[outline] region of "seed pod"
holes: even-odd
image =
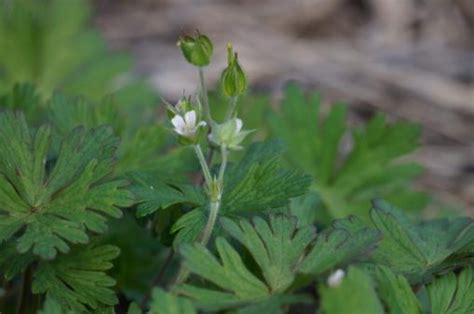
[[[203,35],[198,32],[196,36],[194,37],[186,35],[182,37],[178,40],[177,44],[180,48],[186,60],[191,64],[196,66],[201,67],[205,66],[209,64],[211,60],[213,52],[213,45],[210,39],[205,35]]]
[[[227,68],[223,71],[221,81],[222,79],[222,87],[224,95],[228,97],[232,97],[241,95],[244,93],[247,86],[247,81],[246,76],[242,68],[239,63],[237,53],[233,52],[232,44],[228,44],[228,64]]]

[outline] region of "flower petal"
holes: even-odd
[[[180,128],[180,129],[184,128],[185,124],[185,121],[182,116],[178,115],[176,115],[176,116],[172,118],[171,122],[175,128]]]
[[[236,120],[235,118],[235,133],[239,133],[241,131],[243,124],[242,120],[237,118]]]
[[[190,128],[194,128],[196,124],[196,112],[193,110],[186,112],[184,118],[185,121],[187,126]]]

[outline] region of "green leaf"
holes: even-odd
[[[104,272],[112,267],[111,261],[116,258],[119,254],[118,248],[108,245],[102,245],[104,246],[90,247],[75,250],[67,255],[60,255],[53,261],[45,261],[40,263],[33,277],[32,292],[36,294],[43,293],[57,300],[67,309],[79,312],[100,308],[102,306],[114,306],[118,301],[111,287],[115,286],[115,281]]]
[[[127,314],[142,314],[142,312],[139,306],[136,302],[131,302],[127,311]]]
[[[26,113],[33,115],[37,118],[40,116],[38,110],[42,105],[42,104],[35,88],[32,84],[24,83],[22,84],[15,84],[10,92],[4,96],[0,97],[0,108],[4,107],[2,108],[13,110],[21,110]]]
[[[305,254],[306,249],[315,237],[315,230],[310,226],[297,229],[296,223],[296,219],[283,216],[275,216],[271,215],[269,225],[263,218],[255,217],[252,224],[245,220],[241,220],[238,224],[229,219],[223,220],[222,225],[225,230],[234,238],[247,248],[261,270],[264,278],[270,288],[271,293],[279,293],[285,291],[291,284],[295,278],[295,273],[299,265]]]
[[[288,205],[291,198],[303,195],[306,191],[311,181],[310,177],[294,170],[289,170],[282,167],[281,163],[280,156],[284,150],[282,143],[277,141],[268,141],[264,143],[256,143],[251,145],[245,155],[239,163],[229,168],[226,174],[222,208],[223,213],[233,213],[241,211],[253,211],[278,208]]]
[[[414,192],[410,189],[413,181],[421,172],[421,167],[413,163],[402,162],[397,159],[415,150],[419,146],[420,130],[418,126],[405,122],[387,123],[381,115],[376,115],[362,128],[350,128],[346,123],[347,108],[339,104],[333,105],[326,117],[320,120],[320,97],[316,95],[306,97],[301,89],[291,84],[287,90],[279,112],[271,115],[269,120],[272,133],[286,142],[290,146],[285,158],[293,165],[310,172],[316,178],[313,187],[321,196],[322,206],[316,209],[320,212],[320,221],[328,222],[334,218],[343,218],[350,214],[355,214],[367,217],[371,199],[382,198],[392,201],[397,205],[412,210],[422,209],[429,199],[424,193]],[[348,152],[341,153],[342,142],[347,133],[351,137],[353,144]]]
[[[0,245],[0,269],[2,274],[8,282],[16,276],[24,272],[29,265],[37,259],[30,251],[24,254],[18,254],[15,243],[9,242]]]
[[[245,306],[237,310],[237,314],[260,314],[265,313],[282,314],[287,313],[286,308],[291,304],[296,304],[294,303],[303,304],[308,304],[312,301],[310,297],[306,295],[273,295],[268,299],[262,302],[255,304]]]
[[[152,294],[152,299],[150,307],[150,313],[155,314],[196,314],[197,312],[193,306],[190,300],[184,298],[178,297],[161,289],[157,287],[153,289]]]
[[[253,211],[274,210],[289,205],[292,198],[303,195],[311,181],[310,177],[297,171],[285,169],[282,165],[280,156],[284,149],[282,143],[278,141],[269,141],[262,143],[256,143],[251,146],[239,163],[229,167],[225,177],[224,190],[220,214],[224,217],[234,217],[247,211]],[[201,232],[207,216],[207,204],[201,201],[200,206],[182,216],[172,228],[172,233],[180,230],[175,241],[175,246],[185,242],[191,242],[197,238]],[[152,208],[158,208],[156,203]],[[154,195],[159,199],[158,193]]]
[[[387,307],[389,313],[396,314],[421,314],[422,312],[421,306],[417,298],[405,277],[393,273],[388,267],[382,266],[376,266],[375,276],[379,292],[379,295]]]
[[[474,269],[472,265],[463,270],[457,275],[452,272],[437,278],[427,287],[431,305],[431,313],[436,314],[451,314],[474,313]]]
[[[111,97],[107,97],[98,102],[93,102],[83,97],[68,96],[61,93],[55,92],[47,103],[49,118],[60,135],[65,136],[74,128],[81,126],[87,129],[95,128],[104,125],[109,125],[113,127],[114,131],[118,134],[122,134],[126,126],[126,118],[122,116],[116,103]]]
[[[303,262],[300,269],[301,272],[316,275],[321,274],[359,259],[367,258],[369,254],[380,239],[381,235],[377,230],[368,227],[359,219],[354,216],[348,218],[335,221],[331,227],[319,234],[313,247]]]
[[[282,313],[282,309],[291,303],[300,302],[309,302],[305,296],[287,294],[288,290],[295,280],[296,275],[307,250],[315,236],[314,230],[310,225],[297,229],[296,218],[277,215],[271,215],[268,222],[262,218],[256,217],[250,222],[246,220],[241,220],[237,222],[227,218],[221,218],[222,228],[241,244],[249,252],[255,263],[255,267],[251,268],[242,259],[238,252],[222,237],[217,238],[216,245],[220,260],[215,257],[201,244],[183,245],[182,252],[184,259],[184,265],[193,273],[204,279],[213,285],[195,285],[185,284],[177,287],[176,292],[191,298],[198,308],[205,310],[213,310],[234,309],[241,313],[255,313],[259,311],[267,311]]]
[[[269,288],[259,279],[247,269],[237,251],[223,238],[220,237],[216,239],[216,245],[221,261],[217,260],[205,247],[197,243],[193,245],[186,244],[182,246],[181,252],[184,258],[184,264],[191,272],[214,284],[225,291],[204,288],[185,284],[176,288],[176,292],[191,298],[199,308],[206,310],[215,310],[232,307],[243,304],[255,303],[264,300],[270,296]]]
[[[181,203],[188,204],[195,207],[205,204],[206,200],[205,194],[203,193],[202,189],[189,184],[176,182],[163,182],[156,174],[143,172],[133,172],[129,176],[133,183],[130,188],[130,189],[135,196],[137,201],[137,216],[142,217],[150,214],[160,209],[164,209],[173,205]]]
[[[118,142],[109,128],[103,127],[86,131],[81,128],[74,129],[61,143],[58,155],[49,161],[51,140],[50,129],[46,126],[41,127],[34,134],[29,130],[23,115],[8,113],[0,114],[0,147],[7,148],[0,150],[0,242],[15,238],[18,252],[23,253],[30,251],[46,259],[54,258],[58,250],[66,253],[69,249],[69,243],[85,243],[89,240],[86,230],[100,233],[105,231],[107,216],[119,218],[122,213],[117,206],[130,206],[132,201],[130,193],[122,189],[126,182],[110,180],[106,177],[112,170],[113,158]]]
[[[324,313],[329,314],[339,314],[343,313],[360,314],[380,314],[384,313],[383,307],[378,298],[372,281],[370,276],[362,270],[355,267],[350,267],[346,276],[338,287],[331,287],[321,284],[319,290],[321,298],[321,308]]]
[[[181,244],[186,243],[192,243],[196,241],[199,237],[203,230],[205,226],[207,221],[207,217],[202,207],[198,207],[186,213],[179,218],[173,225],[171,229],[171,234],[177,233],[174,240],[173,245],[177,250]],[[215,229],[213,233],[217,233]]]
[[[41,97],[49,97],[55,89],[59,89],[74,94],[85,94],[95,99],[99,99],[103,96],[118,90],[126,90],[128,94],[134,90],[144,91],[143,84],[139,84],[125,74],[130,68],[130,59],[127,55],[109,53],[105,43],[99,33],[89,27],[90,8],[86,1],[78,0],[49,0],[47,5],[34,0],[11,0],[9,4],[0,6],[0,79],[0,90],[9,89],[17,82],[31,82],[37,84]],[[134,102],[148,101],[145,97],[150,93],[134,93],[137,97]]]
[[[42,311],[41,309],[38,313],[39,314],[60,314],[71,313],[69,312],[64,312],[63,307],[62,307],[60,302],[59,302],[53,298],[49,297],[47,297],[43,305]]]
[[[377,263],[388,266],[394,272],[406,276],[411,283],[415,283],[428,280],[435,272],[445,271],[463,264],[471,262],[468,256],[461,254],[462,250],[474,240],[474,221],[469,218],[440,219],[424,222],[418,225],[411,223],[401,211],[385,202],[377,201],[371,211],[371,218],[375,227],[381,231],[384,236],[373,256],[373,260]]]

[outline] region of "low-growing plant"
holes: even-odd
[[[418,165],[396,160],[418,146],[419,127],[404,122],[388,123],[378,114],[364,127],[353,131],[353,145],[348,154],[340,154],[339,144],[346,129],[344,105],[335,105],[324,119],[319,119],[319,102],[308,100],[296,86],[290,86],[279,111],[264,110],[268,128],[258,135],[268,134],[282,138],[251,141],[258,130],[246,129],[245,107],[247,80],[245,72],[231,44],[227,46],[228,62],[222,74],[220,90],[227,103],[213,103],[206,90],[205,67],[212,62],[214,45],[205,34],[179,38],[178,44],[186,61],[196,67],[200,90],[197,95],[184,95],[175,106],[163,100],[166,113],[140,126],[140,114],[129,116],[110,98],[95,100],[57,93],[46,96],[31,84],[18,84],[0,98],[0,309],[4,313],[147,313],[168,314],[206,313],[284,313],[288,312],[361,313],[474,313],[474,221],[468,217],[440,218],[424,221],[412,215],[426,204],[426,195],[411,190],[413,180],[420,170]],[[215,114],[217,105],[224,112],[218,119]]]

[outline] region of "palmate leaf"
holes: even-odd
[[[7,113],[0,114],[0,191],[0,241],[6,241],[13,237],[16,242],[18,252],[25,253],[31,249],[33,253],[47,259],[55,258],[57,251],[68,252],[70,243],[84,243],[88,241],[87,229],[99,233],[105,231],[107,216],[120,217],[122,211],[116,206],[129,206],[132,201],[130,193],[121,189],[126,182],[106,180],[107,175],[112,171],[113,157],[118,141],[109,128],[103,127],[86,131],[81,128],[74,129],[61,143],[58,155],[53,161],[47,163],[50,152],[51,138],[50,129],[46,126],[41,127],[32,135],[22,114]]]
[[[225,291],[211,289],[190,285],[184,285],[177,287],[175,292],[189,297],[193,299],[198,307],[207,310],[215,310],[233,307],[241,305],[256,303],[267,299],[270,295],[270,291],[266,284],[259,279],[250,271],[246,267],[238,253],[224,238],[218,237],[215,244],[222,262],[220,262],[203,246],[199,244],[189,245],[184,245],[182,249],[186,267],[192,272],[220,287]]]
[[[94,101],[81,97],[72,96],[56,92],[45,102],[48,109],[48,116],[57,133],[62,136],[67,135],[70,131],[79,126],[89,129],[105,125],[113,127],[115,133],[121,138],[122,142],[117,152],[118,157],[115,173],[123,175],[129,172],[141,171],[146,172],[159,172],[161,178],[164,174],[168,176],[174,176],[195,170],[198,164],[192,150],[188,147],[176,147],[176,141],[165,127],[157,124],[154,120],[150,121],[139,115],[152,115],[143,108],[133,108],[134,118],[129,109],[117,103],[117,96],[105,97],[99,101]],[[10,99],[14,93],[7,95]]]
[[[374,283],[369,274],[358,268],[352,266],[348,269],[347,274],[339,285],[335,287],[329,287],[322,283],[319,290],[321,297],[321,308],[323,313],[332,314],[348,313],[355,314],[383,314],[384,311],[376,292]]]
[[[298,171],[286,169],[282,164],[281,157],[285,146],[279,141],[268,141],[261,143],[255,143],[250,146],[241,161],[229,167],[224,180],[224,190],[220,212],[221,216],[235,217],[246,212],[273,210],[289,205],[292,198],[297,197],[305,193],[311,181],[311,177]],[[191,242],[197,239],[205,223],[208,212],[206,203],[202,202],[196,208],[181,217],[172,228],[172,233],[177,232],[175,246],[185,242]],[[218,231],[221,226],[217,226]]]
[[[373,256],[373,261],[379,264],[388,266],[394,272],[406,276],[412,284],[428,280],[434,273],[447,270],[471,262],[473,257],[463,254],[463,250],[474,241],[474,221],[470,218],[438,219],[417,224],[411,223],[401,211],[385,202],[377,201],[371,211],[372,224],[383,233],[383,238]]]
[[[112,97],[105,97],[100,101],[94,102],[81,96],[69,96],[55,91],[46,103],[48,110],[48,117],[58,133],[62,136],[66,135],[75,128],[81,126],[87,129],[95,128],[104,125],[108,125],[112,127],[115,133],[122,136],[127,126],[126,118],[120,110]]]
[[[336,220],[331,227],[319,234],[313,247],[303,262],[300,268],[301,272],[314,275],[318,275],[357,260],[366,258],[381,238],[381,233],[374,229],[364,225],[361,220],[353,216],[345,219]]]
[[[176,180],[176,182],[165,182],[156,174],[148,172],[135,172],[128,175],[133,183],[130,188],[131,192],[136,196],[137,202],[137,216],[142,217],[150,214],[160,209],[166,208],[179,203],[188,204],[194,207],[201,206],[206,203],[206,198],[201,188]]]
[[[225,184],[222,205],[222,210],[226,213],[233,213],[241,211],[252,211],[278,208],[288,205],[290,199],[304,194],[311,183],[311,177],[294,170],[289,170],[282,167],[281,156],[285,149],[283,143],[278,141],[269,141],[261,143],[255,143],[251,145],[242,160],[228,170],[225,179]]]
[[[198,307],[205,310],[215,310],[237,308],[239,311],[253,313],[258,309],[272,310],[293,302],[305,302],[305,297],[288,294],[298,272],[319,274],[324,271],[334,267],[338,267],[345,264],[355,256],[362,255],[368,250],[357,242],[362,238],[357,235],[353,243],[349,238],[352,231],[347,229],[342,240],[337,233],[341,232],[345,222],[340,222],[340,226],[327,234],[323,234],[317,237],[314,244],[315,234],[313,228],[309,226],[297,228],[295,218],[283,216],[270,216],[269,223],[261,218],[254,218],[253,223],[243,220],[236,222],[229,219],[223,219],[222,225],[223,229],[244,246],[254,260],[258,270],[251,270],[248,265],[244,263],[238,252],[222,237],[217,238],[216,245],[220,260],[215,257],[206,248],[199,244],[189,245],[183,245],[182,250],[186,266],[193,273],[211,283],[219,289],[187,284],[176,287],[175,292],[191,298]],[[329,251],[320,255],[322,262],[318,265],[313,252],[306,256],[306,252],[313,244],[316,251],[323,249]],[[327,238],[332,238],[331,233],[340,241],[327,242]],[[328,243],[324,247],[317,243],[320,236],[322,242]],[[372,242],[366,241],[365,245],[370,246]],[[308,263],[304,258],[311,258]],[[351,248],[351,243],[356,248]]]
[[[457,275],[451,272],[441,277],[437,278],[427,287],[431,306],[431,313],[436,314],[451,314],[474,313],[474,268],[472,265],[465,268]]]
[[[263,276],[268,284],[272,293],[277,293],[285,291],[293,281],[295,277],[295,272],[303,258],[306,250],[308,246],[316,236],[314,229],[309,226],[298,229],[296,219],[290,218],[283,216],[275,216],[271,215],[269,225],[264,219],[257,217],[253,219],[253,225],[249,222],[245,220],[241,220],[238,224],[229,219],[225,219],[222,223],[224,229],[234,238],[247,248],[260,268]]]
[[[255,217],[252,224],[245,220],[241,220],[237,223],[229,219],[223,219],[222,226],[234,238],[247,248],[262,273],[263,281],[254,275],[244,263],[239,254],[224,238],[220,237],[216,239],[216,245],[220,258],[220,262],[204,247],[198,244],[182,246],[182,252],[185,260],[185,264],[191,271],[222,289],[222,290],[211,289],[192,285],[183,285],[178,287],[175,292],[182,294],[191,298],[198,307],[207,310],[214,310],[239,307],[239,313],[254,313],[258,310],[262,310],[280,313],[281,306],[290,303],[305,300],[302,296],[285,295],[285,291],[293,281],[299,264],[304,256],[305,250],[314,238],[314,230],[310,227],[296,229],[296,219],[283,216],[270,216],[270,223],[260,218]]]
[[[152,299],[150,307],[150,313],[155,314],[196,314],[197,312],[189,299],[182,298],[166,292],[160,288],[154,288],[152,292]]]
[[[371,119],[365,127],[348,129],[346,118],[346,108],[339,104],[332,106],[330,111],[324,119],[320,119],[320,99],[316,94],[307,99],[300,88],[290,84],[287,90],[285,99],[281,106],[281,113],[274,113],[269,120],[272,132],[287,143],[289,147],[286,157],[292,164],[310,172],[315,178],[314,188],[320,195],[322,201],[319,210],[324,210],[325,215],[319,218],[328,222],[333,218],[340,218],[352,214],[367,216],[370,200],[377,197],[386,199],[403,208],[414,210],[423,208],[428,200],[424,193],[412,192],[409,188],[412,181],[421,171],[420,165],[397,161],[397,159],[413,151],[418,147],[420,128],[412,124],[404,122],[388,124],[382,116],[378,115]],[[349,130],[353,141],[352,149],[346,155],[340,152],[341,141]]]
[[[116,282],[104,272],[112,267],[111,261],[119,255],[119,251],[117,247],[106,245],[95,247],[91,246],[84,248],[79,248],[66,255],[61,255],[53,261],[41,261],[33,277],[32,292],[36,294],[41,293],[56,300],[66,309],[72,310],[76,312],[82,312],[92,310],[102,309],[115,305],[118,300],[111,288]]]
[[[36,260],[36,257],[30,252],[23,254],[18,254],[15,243],[11,242],[4,243],[0,245],[0,274],[8,281],[12,280],[15,276],[23,272],[30,264]]]

